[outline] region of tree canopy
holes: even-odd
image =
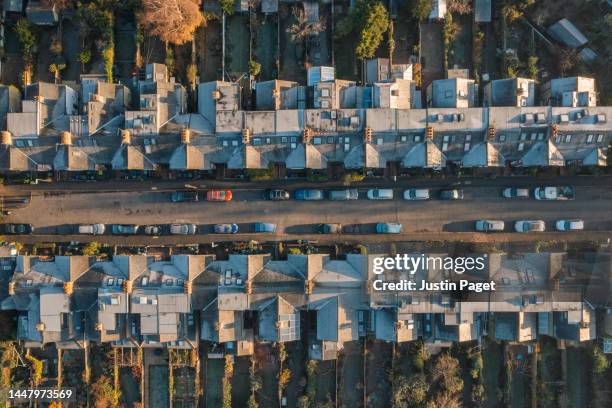
[[[193,0],[142,0],[142,9],[138,14],[138,20],[142,27],[151,35],[157,36],[163,41],[178,45],[183,44],[191,40],[196,29],[205,22],[203,15],[200,11],[198,3]]]
[[[117,406],[118,399],[116,395],[111,381],[109,377],[102,375],[91,385],[91,393],[95,403],[95,408],[105,408]]]
[[[376,51],[384,39],[384,35],[389,28],[389,15],[384,5],[379,0],[358,0],[354,10],[348,15],[339,21],[336,31],[338,37],[343,37],[352,34],[359,34],[359,41],[356,46],[355,51],[358,57],[362,59],[370,58],[374,57]]]
[[[425,376],[421,374],[416,374],[409,378],[402,376],[398,379],[398,384],[394,392],[393,399],[393,406],[397,408],[402,408],[419,407],[426,401],[429,390],[429,386],[426,381]]]
[[[412,16],[416,19],[420,21],[427,19],[432,10],[433,4],[432,0],[408,0],[409,6]]]

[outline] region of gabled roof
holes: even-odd
[[[38,163],[32,159],[29,155],[17,147],[11,146],[0,146],[0,169],[10,171],[36,171],[38,167]]]
[[[344,159],[344,164],[345,168],[350,169],[355,169],[364,167],[365,161],[364,149],[363,145],[356,145],[347,154]]]
[[[378,150],[373,147],[369,142],[364,145],[365,155],[365,168],[386,168],[387,161],[384,156],[379,153]]]
[[[446,158],[443,152],[431,141],[427,141],[425,142],[416,144],[405,156],[402,161],[402,166],[410,168],[418,167],[433,168],[438,168],[446,166]]]
[[[111,162],[112,168],[116,170],[153,170],[156,168],[156,164],[150,159],[145,154],[140,147],[130,145],[122,144],[117,150],[114,155]]]
[[[96,164],[92,157],[83,149],[75,146],[65,145],[60,145],[53,161],[53,166],[54,170],[86,171],[95,170],[96,168]]]
[[[607,156],[605,152],[604,152],[602,148],[596,147],[591,150],[585,157],[582,161],[582,165],[587,166],[607,166]]]
[[[462,159],[462,165],[465,167],[503,167],[505,163],[505,159],[491,142],[485,142],[474,145]]]
[[[327,157],[319,151],[316,147],[309,143],[299,143],[289,154],[285,162],[287,168],[292,169],[326,169],[328,162]]]
[[[522,162],[522,166],[565,166],[565,160],[563,156],[559,151],[552,141],[548,141],[535,143],[523,157]]]

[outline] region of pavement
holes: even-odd
[[[262,183],[219,182],[200,180],[189,182],[193,186],[201,189],[233,186],[234,200],[228,203],[202,202],[192,203],[171,203],[169,191],[186,186],[184,182],[150,182],[68,183],[10,186],[4,188],[5,202],[32,193],[29,205],[12,211],[2,221],[33,224],[37,236],[23,237],[22,242],[57,241],[57,234],[65,239],[85,241],[94,239],[100,242],[142,244],[202,243],[216,241],[261,240],[264,235],[253,233],[253,222],[268,222],[277,224],[277,234],[267,237],[281,240],[302,239],[325,241],[361,241],[366,242],[412,240],[471,240],[475,241],[574,240],[606,239],[612,236],[612,191],[609,177],[577,177],[543,181],[538,179],[484,179],[400,181],[375,180],[359,183],[359,201],[298,201],[270,202],[262,199]],[[198,225],[198,236],[122,237],[101,236],[91,237],[74,235],[78,225],[88,223],[119,223],[145,225],[150,224],[193,223]],[[510,200],[501,197],[501,189],[509,184],[530,187],[544,184],[551,185],[572,184],[576,190],[576,199],[571,201]],[[513,222],[522,219],[543,219],[546,223],[548,233],[534,234],[513,233]],[[506,231],[500,234],[474,234],[473,223],[480,218],[506,221]],[[585,231],[580,233],[554,233],[555,220],[582,218],[585,222]],[[432,200],[418,202],[402,200],[404,188],[430,186]],[[395,200],[373,201],[366,198],[367,187],[395,187]],[[375,235],[375,223],[394,222],[403,224],[403,234],[387,236]],[[294,190],[298,187],[346,188],[337,183],[278,182],[273,185]],[[330,237],[315,234],[318,223],[342,223],[345,233]],[[463,188],[466,199],[459,201],[443,201],[436,198],[440,190],[449,187]],[[240,233],[235,235],[211,235],[215,223],[237,223]]]

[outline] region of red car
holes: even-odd
[[[211,190],[206,193],[206,200],[209,201],[221,201],[228,202],[232,200],[232,192],[229,190]]]

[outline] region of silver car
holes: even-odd
[[[545,232],[545,222],[542,220],[520,220],[515,223],[515,230],[522,233],[525,232]]]
[[[343,190],[335,190],[329,191],[328,196],[329,200],[336,201],[358,200],[358,189],[345,189]]]
[[[418,189],[412,188],[414,189],[408,189],[404,191],[404,195],[403,196],[405,200],[428,200],[430,197],[429,190],[427,189]]]
[[[476,231],[485,232],[500,232],[504,230],[505,225],[504,221],[498,220],[479,220],[475,222],[475,227]]]
[[[195,235],[197,230],[197,226],[194,224],[171,224],[170,227],[170,234],[177,235]]]
[[[529,198],[530,193],[528,188],[506,187],[502,192],[502,196],[506,198]]]
[[[89,224],[87,225],[80,225],[78,228],[79,235],[80,234],[100,235],[104,234],[105,230],[105,225],[103,224]]]
[[[393,199],[394,195],[394,193],[392,189],[371,189],[367,191],[367,195],[368,199],[373,200],[389,200]]]

